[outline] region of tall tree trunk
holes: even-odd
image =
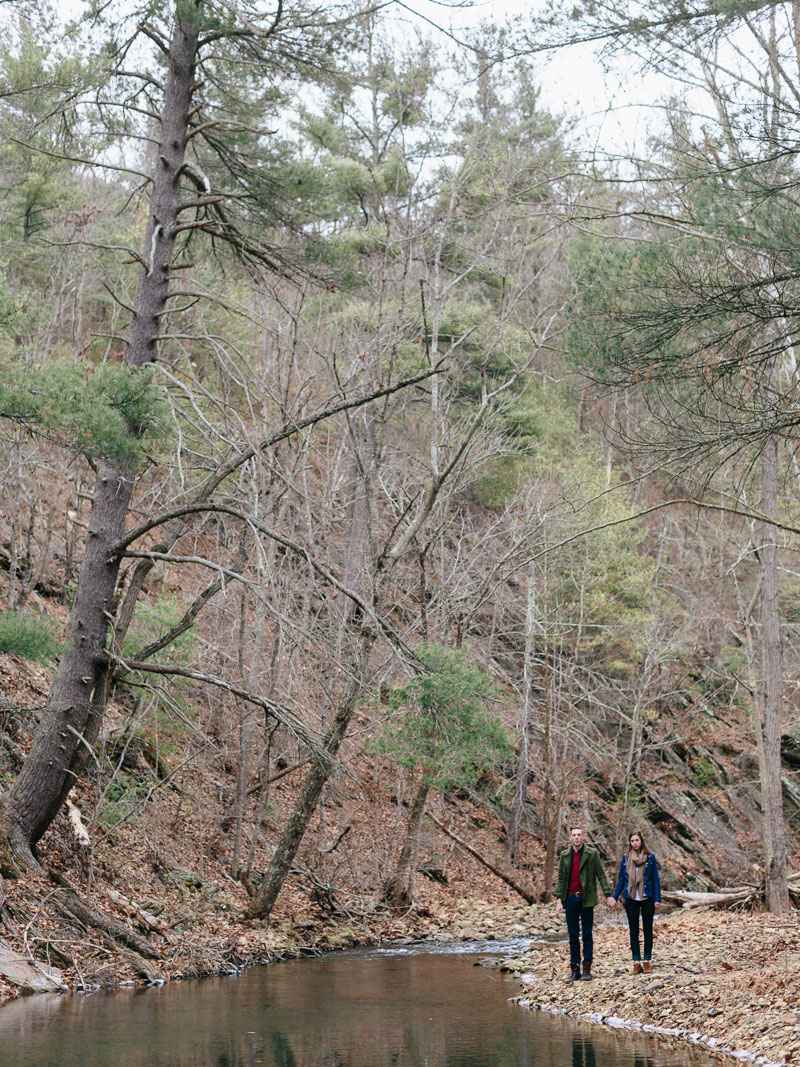
[[[384,886],[383,897],[386,902],[396,907],[410,907],[413,900],[413,884],[419,841],[420,827],[430,787],[423,777],[415,794],[409,814],[404,840],[395,870]]]
[[[255,726],[252,706],[239,702],[239,760],[237,770],[236,793],[234,821],[234,839],[231,874],[236,879],[240,878],[243,830],[252,755]],[[256,600],[255,610],[256,614],[254,642],[249,651],[250,665],[245,675],[242,661],[239,668],[243,683],[251,692],[255,691],[258,671],[262,659],[266,625],[266,608],[262,600]],[[243,591],[242,598],[242,632],[240,636],[240,647],[243,655],[245,604]],[[258,576],[259,584],[263,584],[264,577],[259,567]],[[257,822],[252,832],[257,832]]]
[[[554,788],[555,770],[553,729],[555,689],[552,676],[554,668],[551,658],[555,656],[555,649],[550,645],[548,628],[544,627],[543,650],[544,678],[542,703],[544,718],[542,725],[542,774],[543,792],[542,819],[544,827],[545,847],[545,857],[541,898],[543,902],[548,902],[552,899],[555,852],[560,819],[560,801],[561,791]],[[545,583],[547,583],[547,573],[545,569]],[[545,599],[548,592],[545,586]]]
[[[622,824],[626,825],[630,792],[633,778],[639,778],[641,761],[642,726],[641,696],[637,695],[636,701],[633,710],[631,724],[631,734],[625,770],[623,806],[622,811]]]
[[[508,861],[514,865],[521,835],[525,802],[527,798],[530,767],[531,721],[533,689],[534,659],[534,633],[536,622],[536,595],[534,571],[532,563],[528,571],[525,624],[525,637],[523,671],[523,702],[520,727],[520,752],[517,766],[515,792],[509,824],[505,851]]]
[[[319,753],[316,753],[302,787],[292,815],[286,827],[258,892],[245,913],[248,918],[268,919],[315,810],[325,784],[330,776],[339,749],[364,688],[364,678],[374,637],[370,632],[364,632],[361,636],[358,651],[350,673],[350,677]]]
[[[33,848],[50,825],[85,766],[99,732],[108,695],[111,668],[106,649],[110,621],[114,618],[120,560],[113,550],[123,534],[136,477],[135,466],[106,461],[98,470],[84,555],[67,633],[66,651],[57,668],[45,710],[26,761],[7,798],[3,821],[13,852],[24,864],[35,865]],[[124,362],[137,369],[151,363],[156,356],[160,317],[166,305],[180,194],[181,178],[194,84],[198,41],[200,0],[190,5],[177,5],[161,119],[161,145],[152,188],[151,210],[144,245],[144,271],[140,278]]]
[[[763,814],[767,904],[772,913],[786,912],[790,905],[788,893],[786,843],[782,793],[780,740],[782,727],[782,700],[783,694],[782,663],[777,574],[777,527],[766,521],[762,525],[762,572],[763,576],[761,606],[763,686],[758,748],[759,754]],[[762,513],[769,519],[777,519],[778,452],[776,437],[770,437],[765,446],[762,464]]]

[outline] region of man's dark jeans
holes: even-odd
[[[565,914],[569,937],[571,966],[580,966],[581,960],[581,933],[583,940],[583,961],[587,963],[593,962],[593,907],[583,907],[583,898],[568,895],[565,904]]]
[[[624,898],[624,904],[628,920],[632,957],[635,962],[641,960],[639,931],[639,919],[640,913],[644,937],[644,960],[649,961],[652,957],[653,933],[653,923],[655,908],[655,902],[653,898],[647,898],[640,901]]]

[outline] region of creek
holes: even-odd
[[[478,956],[522,950],[528,942],[391,947],[347,952],[250,969],[235,977],[171,983],[165,987],[71,996],[42,995],[13,1002],[0,1010],[0,1064],[4,1067],[292,1067],[620,1067],[704,1067],[717,1062],[698,1050],[669,1047],[644,1034],[614,1031],[545,1014],[528,1012],[508,1001],[519,992],[519,983],[495,970],[472,966]]]

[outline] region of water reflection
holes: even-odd
[[[594,1051],[594,1045],[591,1039],[583,1035],[574,1035],[572,1045],[572,1067],[597,1067],[597,1062]]]
[[[642,1035],[620,1034],[550,1016],[528,1013],[507,1002],[518,986],[497,972],[471,966],[472,960],[452,955],[392,955],[346,954],[252,970],[240,977],[171,985],[165,988],[90,997],[40,997],[0,1009],[0,1064],[4,1067],[237,1067],[579,1067],[703,1067],[712,1060],[688,1050],[666,1051]]]

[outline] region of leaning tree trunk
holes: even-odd
[[[296,854],[315,811],[323,789],[333,769],[338,752],[364,689],[364,678],[374,637],[371,632],[363,632],[347,685],[319,752],[315,754],[292,813],[262,882],[246,913],[247,918],[268,919]]]
[[[763,814],[767,904],[772,913],[786,912],[790,905],[787,882],[786,838],[783,811],[780,740],[782,727],[782,704],[783,688],[780,623],[778,601],[776,526],[768,521],[762,524],[762,570],[763,578],[761,608],[762,636],[763,692],[759,731],[759,753]],[[769,519],[777,519],[777,474],[778,458],[776,437],[770,437],[766,442],[762,463],[762,513]]]
[[[423,778],[416,792],[409,814],[404,840],[395,870],[385,884],[383,891],[383,899],[394,907],[409,908],[413,901],[413,886],[421,823],[426,801],[431,787]]]
[[[114,619],[120,560],[115,548],[123,534],[136,477],[136,466],[106,461],[98,470],[85,549],[66,637],[66,651],[56,670],[46,708],[36,732],[30,753],[8,796],[2,821],[14,854],[21,862],[35,866],[33,847],[49,827],[84,768],[100,729],[107,699],[111,667],[106,647],[110,622]],[[151,210],[144,244],[143,273],[139,282],[125,361],[132,368],[142,368],[156,357],[159,324],[166,305],[179,208],[181,177],[191,109],[200,24],[196,14],[201,2],[177,7],[161,116],[161,142],[152,187]]]
[[[363,627],[349,669],[350,678],[325,736],[321,751],[314,756],[294,808],[258,892],[245,913],[248,918],[268,919],[272,910],[334,767],[335,760],[363,691],[374,633]],[[352,438],[351,495],[348,520],[347,551],[344,566],[345,586],[367,597],[373,582],[370,543],[370,535],[374,525],[369,484],[374,460],[374,416],[372,405],[368,405],[351,425]],[[340,613],[337,658],[341,657],[345,638],[356,630],[360,612],[343,592],[339,598]],[[372,589],[372,602],[376,603],[376,592]]]

